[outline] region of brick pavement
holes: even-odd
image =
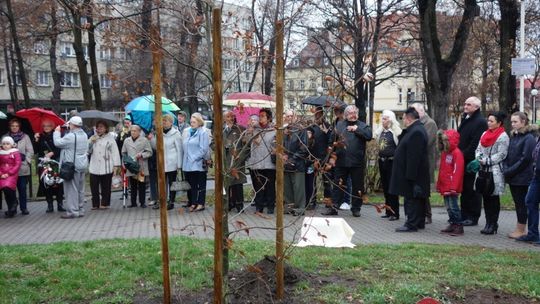
[[[60,213],[45,214],[46,202],[29,202],[30,215],[26,216],[17,215],[14,219],[0,218],[0,244],[27,244],[119,238],[146,238],[159,237],[159,212],[150,208],[122,208],[120,192],[113,193],[112,206],[111,210],[87,210],[85,217],[72,220],[59,219]],[[443,208],[433,208],[433,224],[427,225],[425,230],[416,233],[404,234],[395,233],[394,229],[404,223],[403,219],[393,223],[382,219],[373,206],[363,206],[361,218],[353,218],[349,212],[340,210],[340,216],[345,219],[355,232],[353,239],[353,244],[395,244],[412,242],[438,244],[475,245],[492,248],[503,249],[540,251],[540,247],[516,242],[506,237],[507,233],[512,232],[516,219],[514,211],[501,211],[499,225],[499,235],[481,236],[480,231],[484,224],[483,217],[480,221],[480,225],[475,227],[465,227],[465,237],[453,237],[439,234],[439,230],[446,226],[447,214]],[[193,213],[181,212],[178,203],[175,211],[169,211],[169,232],[171,236],[182,235],[206,239],[213,238],[213,230],[203,228],[213,226],[213,209],[209,208],[202,212]],[[262,218],[253,214],[253,207],[247,207],[247,213],[239,215],[231,214],[230,223],[239,220],[250,226],[257,226],[263,229],[250,229],[249,236],[243,232],[236,234],[236,238],[246,238],[272,240],[275,236],[275,231],[271,229],[275,224],[275,216]],[[284,230],[285,240],[292,241],[296,239],[301,225],[301,219],[287,215],[284,222],[288,227]],[[321,206],[317,211],[306,214],[318,217],[323,208]],[[229,229],[236,229],[232,224]]]

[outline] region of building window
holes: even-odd
[[[22,84],[21,78],[18,72],[16,72],[15,77],[15,83],[17,86],[21,86]]]
[[[300,80],[299,83],[299,88],[300,90],[304,90],[305,86],[305,80]]]
[[[112,80],[105,74],[101,74],[100,77],[100,84],[101,88],[111,88],[112,86]]]
[[[398,88],[398,105],[401,105],[402,103],[402,88]]]
[[[48,54],[48,44],[44,41],[35,41],[34,44],[33,49],[35,54]]]
[[[244,92],[248,92],[250,87],[250,82],[242,82],[242,91]]]
[[[415,99],[415,93],[411,91],[413,90],[410,88],[408,88],[407,91],[407,102],[409,103],[414,101]]]
[[[77,73],[71,72],[60,72],[60,83],[62,87],[79,87],[79,76]]]
[[[229,70],[231,69],[232,61],[231,59],[223,59],[222,63],[223,65],[223,69],[225,70]]]
[[[298,67],[300,64],[300,62],[298,58],[295,58],[293,61],[293,65],[294,67]]]
[[[290,90],[294,90],[294,80],[288,80],[287,83],[287,89]]]
[[[328,66],[329,64],[329,58],[325,58],[327,57],[323,58],[323,62],[324,66]]]
[[[36,85],[39,86],[49,86],[49,74],[51,74],[47,71],[37,71],[36,74]]]
[[[310,83],[310,89],[316,89],[316,84],[315,80],[311,80]]]
[[[4,70],[2,69],[0,69],[0,85],[4,85],[4,78],[3,74]]]
[[[113,58],[113,50],[111,48],[103,47],[101,48],[100,49],[100,59],[103,60],[109,60]]]
[[[119,48],[117,51],[115,58],[119,60],[123,60],[123,61],[131,59],[131,54],[130,50],[129,50],[125,48]]]
[[[309,66],[312,67],[315,65],[315,59],[313,58],[309,58],[308,63]]]
[[[73,46],[71,42],[61,42],[60,47],[61,55],[64,56],[71,57],[75,57],[75,52],[73,48]]]

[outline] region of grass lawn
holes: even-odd
[[[383,245],[360,246],[354,249],[336,249],[314,248],[294,249],[288,262],[306,272],[333,278],[345,278],[349,284],[343,284],[331,279],[324,287],[313,288],[306,282],[297,283],[296,289],[307,303],[413,303],[427,295],[444,300],[449,291],[464,295],[468,289],[497,289],[507,293],[536,299],[540,298],[540,255],[532,252],[514,252],[462,246],[405,244],[397,246]],[[141,293],[160,295],[161,271],[160,243],[158,239],[138,239],[134,240],[113,240],[33,245],[0,246],[0,303],[132,303],[135,295]],[[212,285],[213,249],[211,241],[179,237],[170,238],[171,272],[173,289],[176,294],[183,290],[195,291]],[[274,252],[273,243],[258,241],[238,241],[234,243],[231,267],[235,269],[260,260],[265,254],[270,255]],[[245,257],[238,254],[241,250]]]

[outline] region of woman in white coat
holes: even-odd
[[[174,208],[174,204],[176,197],[176,191],[170,190],[171,185],[177,178],[178,172],[182,167],[183,150],[182,147],[182,137],[180,131],[173,125],[174,121],[174,117],[170,114],[164,114],[163,119],[164,158],[165,171],[166,181],[167,181],[168,197],[167,209],[170,210]],[[156,138],[152,135],[151,144],[153,149],[156,150]],[[159,204],[155,204],[152,209],[159,209]]]
[[[88,154],[90,155],[89,169],[90,177],[90,185],[92,197],[92,210],[101,209],[110,209],[111,187],[113,173],[119,170],[121,163],[119,150],[114,136],[108,132],[108,126],[105,121],[101,120],[96,122],[96,132],[89,140]]]

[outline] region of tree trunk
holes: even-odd
[[[60,75],[57,68],[57,64],[56,49],[58,33],[58,22],[56,10],[56,2],[51,1],[51,29],[52,33],[49,37],[50,43],[49,56],[49,60],[51,72],[51,76],[53,81],[53,89],[51,93],[51,103],[52,109],[59,114],[60,108],[61,94]]]
[[[95,26],[93,20],[93,12],[91,0],[85,0],[84,5],[86,6],[87,12],[86,20],[88,25],[88,54],[90,62],[91,72],[91,77],[92,87],[94,95],[95,106],[97,110],[103,110],[99,74],[97,63],[96,54]]]
[[[198,112],[198,102],[196,86],[196,71],[192,68],[187,68],[187,95],[191,97],[189,97],[189,108],[191,113]],[[189,52],[188,65],[195,67],[197,64],[200,44],[202,40],[202,35],[200,35],[198,29],[193,28],[190,32],[197,34],[191,35],[188,45]],[[196,19],[201,20],[205,18],[204,5],[203,1],[197,0],[196,3]],[[190,26],[193,27],[193,24]]]
[[[17,94],[16,86],[14,85],[13,80],[11,76],[11,72],[10,61],[8,46],[10,46],[11,42],[7,37],[5,25],[3,22],[1,25],[2,31],[3,45],[4,61],[6,70],[8,89],[9,89],[11,104],[15,107],[18,99]]]
[[[420,20],[420,37],[427,68],[427,84],[426,91],[429,91],[428,97],[432,98],[431,103],[433,105],[434,113],[433,118],[441,129],[446,129],[448,125],[448,108],[450,104],[450,99],[449,97],[452,84],[452,78],[457,65],[463,54],[470,31],[471,26],[478,8],[475,0],[465,0],[463,15],[455,36],[452,48],[448,56],[443,58],[440,47],[441,47],[437,31],[437,27],[436,8],[437,0],[417,0]]]
[[[84,56],[83,47],[82,37],[81,18],[81,13],[78,7],[69,7],[72,17],[72,29],[74,40],[72,45],[75,52],[77,65],[79,72],[80,84],[82,91],[83,95],[84,109],[91,109],[93,104],[92,99],[92,90],[86,67],[87,63]]]
[[[17,30],[16,26],[15,17],[12,10],[11,4],[11,0],[6,0],[6,4],[8,17],[10,25],[12,39],[17,59],[17,64],[18,74],[20,78],[23,95],[24,99],[25,107],[30,109],[30,99],[28,89],[28,82],[26,76],[26,72],[25,72],[21,49],[19,44],[19,40],[17,34]],[[17,110],[17,108],[14,109]]]
[[[136,95],[145,95],[150,94],[152,69],[151,70],[152,62],[151,53],[149,49],[150,43],[149,34],[152,21],[152,16],[151,12],[153,4],[153,0],[144,0],[142,4],[141,24],[142,30],[139,41],[140,46],[139,55],[139,63],[137,67],[136,80],[135,78],[136,88]]]
[[[499,4],[501,16],[501,20],[499,21],[500,39],[501,46],[500,49],[500,72],[498,81],[499,87],[499,109],[507,113],[512,113],[520,109],[516,100],[516,77],[511,75],[511,59],[516,56],[516,47],[517,31],[519,27],[519,5],[517,1],[511,0],[499,0]]]

